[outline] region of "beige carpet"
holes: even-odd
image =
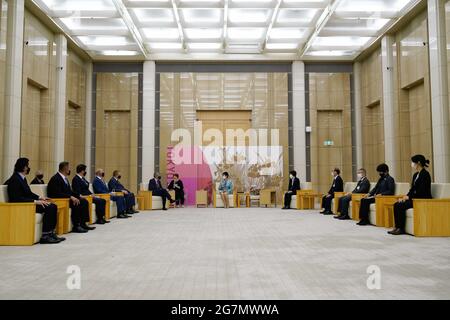
[[[393,299],[421,299],[450,298],[450,238],[417,238],[410,236],[389,236],[384,228],[356,226],[353,221],[338,221],[329,216],[322,216],[315,212],[283,211],[278,208],[224,209],[183,208],[166,211],[142,212],[127,220],[115,220],[87,234],[69,234],[66,241],[58,245],[37,245],[30,247],[0,247],[0,299],[246,299],[328,299],[332,298]],[[72,264],[81,269],[81,290],[68,290],[66,283],[68,278],[67,269]],[[371,265],[379,266],[381,273],[381,290],[369,290],[366,283],[368,277],[367,268]]]

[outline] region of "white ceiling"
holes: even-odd
[[[230,57],[248,54],[255,56],[269,55],[273,58],[287,56],[297,56],[301,58],[342,58],[351,60],[367,47],[401,16],[416,4],[418,0],[159,0],[32,0],[82,48],[94,58],[109,56],[113,57],[122,56],[134,57],[143,56],[150,58],[208,56],[226,55]]]

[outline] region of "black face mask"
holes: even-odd
[[[380,177],[384,178],[386,175],[385,173],[379,173]]]
[[[44,176],[42,175],[37,175],[37,178],[40,180],[42,180]]]
[[[28,167],[26,171],[27,176],[29,174],[31,169]]]
[[[67,174],[69,177],[71,175],[71,171],[69,170]]]
[[[121,179],[121,175],[120,175],[116,177],[118,178],[116,179]]]
[[[105,175],[104,171],[102,174],[101,172],[101,176],[104,177]]]
[[[83,176],[86,176],[87,174],[87,172],[85,172],[84,171]]]
[[[156,179],[161,180],[161,176],[157,176],[159,177]]]

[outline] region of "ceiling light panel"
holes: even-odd
[[[193,52],[200,54],[216,53],[248,53],[257,54],[267,52],[274,54],[299,52],[311,57],[342,57],[350,60],[374,41],[400,16],[410,10],[414,0],[242,0],[32,0],[84,49],[96,55],[118,56],[123,55],[139,55],[143,52],[142,41],[150,52],[186,53]],[[126,22],[116,7],[115,2],[121,3],[132,20]],[[324,23],[317,29],[320,18],[331,8],[333,8]],[[142,42],[130,33],[130,25],[137,30]]]
[[[117,17],[119,16],[117,11],[112,0],[40,0],[41,5],[45,8],[42,8],[52,17],[58,18],[69,17],[90,17],[94,18],[105,17]]]
[[[128,29],[125,24],[121,18],[100,18],[96,19],[88,18],[62,18],[58,20],[62,23],[63,28],[68,34],[73,35],[128,35],[129,33]]]
[[[342,18],[332,17],[321,31],[320,36],[345,36],[349,35],[362,36],[371,36],[369,37],[377,36],[384,27],[391,21],[390,19],[358,18]]]
[[[276,21],[273,27],[308,27],[312,26],[312,22],[314,22],[321,13],[322,11],[318,9],[292,9],[280,8],[278,16]]]
[[[222,29],[218,28],[185,28],[184,31],[187,39],[191,40],[200,41],[217,40],[221,38],[222,34]]]
[[[176,41],[180,40],[180,36],[178,28],[142,28],[141,31],[146,41],[161,41],[166,42],[170,40],[171,41]]]
[[[134,8],[129,11],[138,28],[139,27],[169,27],[173,26],[176,27],[176,22],[171,8]]]
[[[200,26],[205,27],[221,27],[223,24],[223,19],[222,10],[220,9],[201,8],[201,9],[195,8],[197,9],[187,8],[179,8],[181,22],[183,26],[190,27],[196,27]]]
[[[265,26],[271,21],[269,21],[271,17],[273,10],[269,9],[233,9],[229,8],[228,17],[229,27],[238,26],[238,27],[243,26]]]
[[[358,49],[365,45],[369,41],[373,39],[370,37],[345,36],[323,37],[318,36],[315,40],[312,45],[312,50],[330,50],[339,49],[343,47],[348,48],[353,48]]]

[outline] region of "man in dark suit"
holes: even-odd
[[[94,193],[99,194],[110,194],[111,192],[107,184],[104,180],[105,173],[103,169],[96,169],[96,175],[93,181],[93,187]],[[117,196],[111,193],[110,199],[116,203],[117,209],[117,218],[122,219],[131,217],[126,214],[126,207],[125,198],[122,196]]]
[[[177,206],[184,207],[184,188],[183,183],[179,178],[179,174],[175,173],[173,176],[173,180],[169,183],[168,188],[170,190],[174,190],[175,192],[175,205]]]
[[[121,174],[119,170],[114,170],[113,172],[113,176],[108,183],[108,185],[109,189],[113,192],[122,192],[124,195],[126,206],[126,213],[128,214],[132,214],[140,212],[134,209],[135,203],[136,203],[134,194],[130,191],[125,188],[120,182],[121,176]]]
[[[19,158],[16,162],[13,175],[6,181],[9,202],[34,202],[36,205],[36,212],[42,214],[42,235],[40,241],[41,244],[54,244],[65,240],[65,238],[56,236],[55,229],[57,221],[57,206],[49,201],[49,199],[41,197],[33,193],[28,185],[26,178],[30,171],[29,163],[29,159],[25,158]]]
[[[87,166],[83,164],[79,164],[76,169],[77,173],[74,177],[72,181],[72,188],[75,193],[80,195],[80,197],[91,196],[96,208],[96,215],[97,217],[96,224],[104,224],[110,222],[105,220],[105,214],[106,200],[95,196],[89,189],[89,181],[85,177],[87,173]]]
[[[42,171],[40,170],[38,170],[35,175],[35,177],[31,182],[30,184],[45,184],[44,179],[43,181],[44,176]]]
[[[87,225],[89,218],[89,204],[87,200],[81,197],[72,190],[68,178],[70,174],[69,162],[61,162],[57,173],[52,177],[48,183],[47,193],[50,198],[68,198],[71,211],[71,218],[73,226],[72,232],[77,233],[85,233],[96,228]]]
[[[369,218],[370,212],[370,205],[375,202],[375,196],[380,195],[395,195],[395,181],[389,174],[389,168],[385,163],[378,165],[377,170],[380,176],[380,178],[377,183],[375,187],[361,200],[359,214],[360,221],[357,224],[362,226],[371,224]]]
[[[350,219],[349,214],[348,216],[349,205],[352,199],[352,194],[365,194],[369,192],[370,188],[370,182],[366,176],[366,171],[364,168],[360,168],[357,173],[358,181],[356,186],[354,190],[339,198],[338,207],[338,212],[340,212],[339,216],[333,217],[340,220],[346,220]]]
[[[290,205],[292,196],[297,194],[297,190],[301,189],[300,185],[300,181],[296,176],[296,172],[297,171],[294,170],[290,171],[290,177],[289,181],[288,190],[284,195],[284,207],[281,209],[290,209]]]
[[[158,173],[154,173],[154,177],[149,181],[149,191],[152,191],[152,196],[159,196],[162,198],[162,202],[163,210],[167,210],[166,205],[166,201],[167,199],[172,203],[176,201],[171,198],[171,196],[167,190],[163,188],[161,182],[160,183],[161,177]]]
[[[332,171],[333,181],[329,191],[328,192],[322,199],[322,207],[324,210],[319,213],[326,215],[332,215],[333,213],[331,207],[332,200],[334,197],[334,193],[337,192],[342,192],[343,190],[343,186],[344,184],[342,179],[340,176],[340,169],[336,168]]]

